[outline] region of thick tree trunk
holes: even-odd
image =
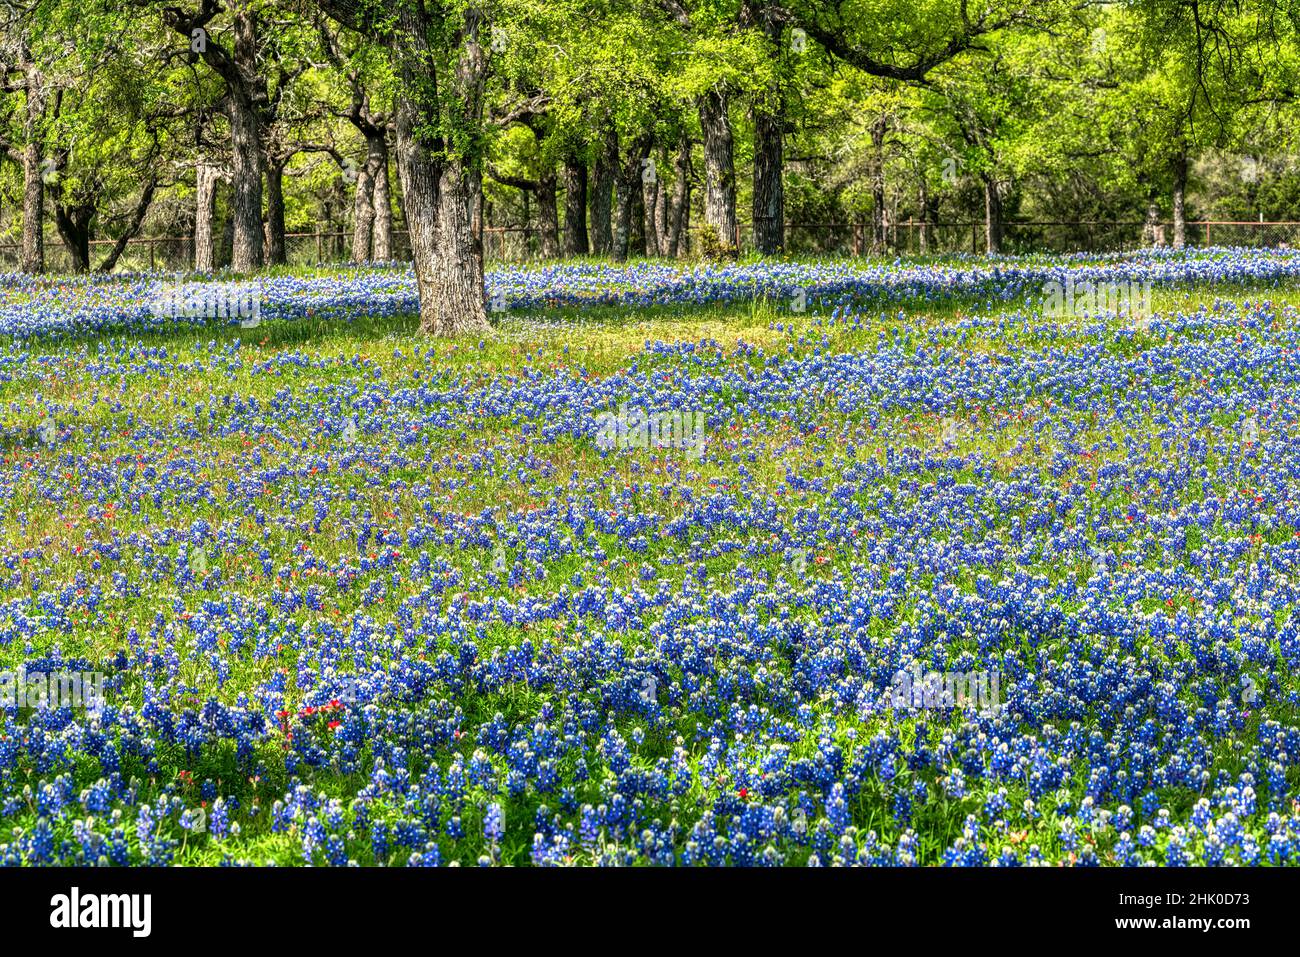
[[[564,183],[565,193],[564,216],[564,252],[567,257],[586,255],[589,250],[587,231],[587,167],[581,159],[575,156],[565,158]]]
[[[194,269],[199,272],[212,272],[215,268],[215,254],[213,232],[216,202],[216,190],[220,175],[219,170],[201,157],[196,166],[196,201],[194,242],[195,256]]]
[[[45,177],[50,164],[45,161],[43,146],[44,124],[47,106],[46,79],[30,52],[26,36],[17,39],[18,65],[23,76],[22,88],[25,99],[25,111],[22,118],[24,147],[22,151],[23,181],[23,228],[21,242],[21,270],[33,274],[44,272]]]
[[[458,165],[433,160],[417,138],[418,108],[403,96],[397,104],[397,162],[419,296],[421,332],[446,336],[488,329],[484,300],[481,267],[475,240],[473,221],[477,194],[470,172]],[[414,85],[415,76],[406,78],[408,88]]]
[[[227,214],[224,218],[222,233],[222,242],[218,259],[218,265],[223,267],[231,265],[234,240],[234,223],[231,216]]]
[[[986,216],[985,230],[986,236],[986,252],[990,254],[1000,253],[1002,246],[1002,226],[1001,199],[996,182],[992,177],[986,177],[984,181],[984,192]]]
[[[1177,249],[1184,248],[1186,240],[1186,221],[1185,198],[1188,170],[1188,158],[1185,150],[1181,150],[1174,159],[1173,168],[1174,177],[1172,202],[1173,218],[1173,247]]]
[[[754,151],[752,193],[752,237],[755,249],[762,255],[778,255],[784,250],[784,203],[783,180],[785,105],[779,72],[773,70],[772,79],[754,92],[751,103],[751,113],[754,130]],[[766,50],[774,67],[779,63],[783,26],[775,5],[771,0],[744,0],[740,11],[742,25],[759,28],[766,42]]]
[[[756,249],[763,255],[780,255],[784,247],[783,138],[784,130],[783,111],[778,107],[772,110],[757,105],[754,111],[753,236]]]
[[[374,182],[372,175],[371,163],[367,162],[357,171],[353,207],[353,233],[351,251],[351,258],[354,263],[365,263],[371,260],[371,242],[374,223]]]
[[[538,178],[536,194],[538,206],[538,217],[541,246],[540,252],[543,259],[555,260],[560,258],[559,223],[557,205],[558,182],[554,169],[547,169]]]
[[[383,132],[379,136],[368,138],[368,164],[371,168],[373,225],[372,258],[376,261],[388,261],[392,259],[392,232],[393,224],[388,165],[388,148]]]
[[[631,250],[633,219],[636,198],[640,195],[641,187],[643,149],[637,144],[629,148],[620,165],[616,179],[616,193],[612,255],[616,262],[626,261]]]
[[[687,218],[690,202],[691,168],[691,141],[684,132],[681,137],[674,168],[674,180],[667,222],[667,237],[666,254],[675,259],[683,250],[682,238],[687,226]]]
[[[610,126],[604,133],[594,165],[590,194],[591,224],[591,251],[597,255],[609,255],[613,248],[612,211],[612,196],[618,169],[618,141],[616,131]]]
[[[235,272],[247,272],[257,269],[263,262],[262,197],[262,153],[259,140],[259,124],[256,114],[248,104],[242,104],[232,95],[228,111],[232,141],[232,172],[233,194],[231,204],[231,216],[233,225],[232,268]]]
[[[719,243],[725,248],[736,252],[737,231],[733,139],[725,94],[714,88],[699,98],[698,109],[704,144],[705,174],[704,221],[706,226],[716,231]]]
[[[89,241],[90,237],[90,224],[94,214],[93,208],[80,207],[70,208],[56,205],[54,209],[56,227],[68,253],[75,273],[86,273],[90,271]]]
[[[469,178],[469,191],[471,247],[473,254],[480,292],[484,292],[484,272],[487,249],[485,242],[486,228],[491,221],[491,204],[485,200],[481,175],[466,173]]]
[[[268,265],[283,265],[286,261],[285,234],[285,209],[283,191],[283,165],[277,161],[269,161],[266,165],[266,189],[265,260]]]
[[[458,23],[446,21],[447,10],[403,3],[397,7],[396,30],[386,38],[397,73],[396,124],[397,162],[414,262],[422,333],[440,335],[483,333],[489,329],[484,301],[482,188],[478,136],[482,128],[488,57],[479,37],[487,28],[482,9],[472,4],[457,8]],[[434,37],[455,37],[451,60],[440,72],[443,50],[434,46]],[[357,6],[349,2],[330,6],[341,10],[344,17],[356,15]]]
[[[23,227],[21,243],[21,270],[26,273],[41,273],[44,269],[44,186],[41,150],[38,142],[30,138],[23,150],[24,191],[23,196]]]

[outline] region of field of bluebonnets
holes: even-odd
[[[411,274],[397,267],[287,274],[254,280],[260,325],[161,315],[149,306],[176,277],[0,278],[0,667],[31,676],[67,669],[105,674],[103,709],[4,707],[0,723],[0,859],[9,864],[557,864],[910,865],[1283,864],[1300,862],[1298,693],[1300,568],[1300,252],[1228,250],[1080,258],[708,266],[580,265],[490,270],[495,329],[480,341],[419,338]],[[1151,283],[1153,318],[1043,309],[1051,281]],[[979,694],[930,694],[956,672]]]

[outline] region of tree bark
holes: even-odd
[[[371,242],[374,223],[374,182],[372,175],[371,163],[367,162],[357,171],[353,207],[353,233],[351,251],[351,258],[354,263],[365,263],[371,260]]]
[[[482,246],[478,227],[482,225],[481,140],[488,58],[479,36],[486,28],[483,10],[471,4],[452,11],[404,2],[389,12],[349,0],[317,0],[328,16],[386,45],[396,73],[396,162],[414,263],[422,333],[444,335],[479,333],[489,330],[484,301]]]
[[[784,127],[783,111],[756,107],[754,113],[753,234],[755,248],[763,255],[779,255],[784,249],[783,139]]]
[[[1148,205],[1143,228],[1142,239],[1143,245],[1163,245],[1163,232],[1160,226],[1160,209],[1153,196]]]
[[[596,256],[610,255],[613,246],[612,215],[612,196],[618,169],[618,140],[616,132],[611,125],[604,131],[594,165],[590,194],[591,210],[591,250]]]
[[[571,155],[565,158],[564,181],[565,194],[564,215],[564,252],[567,258],[588,254],[589,249],[587,231],[587,166],[579,157]]]
[[[24,191],[23,196],[23,227],[21,243],[21,270],[26,273],[41,273],[44,269],[44,186],[41,149],[39,142],[30,137],[23,150]]]
[[[371,168],[373,225],[372,230],[372,258],[376,261],[386,262],[392,260],[392,228],[393,224],[388,165],[388,150],[385,135],[381,130],[379,137],[368,137],[369,164]]]
[[[251,272],[262,265],[266,246],[262,216],[262,178],[266,164],[263,114],[270,111],[264,66],[259,60],[255,13],[246,0],[235,0],[230,4],[233,44],[229,53],[222,44],[209,40],[198,54],[225,84],[224,110],[229,120],[232,144],[231,265],[235,272]],[[191,16],[178,7],[164,7],[164,21],[188,42],[196,29],[206,29],[221,7],[206,0],[198,12]]]
[[[224,217],[222,232],[222,243],[220,252],[219,263],[220,266],[229,266],[232,260],[232,256],[234,236],[234,223],[232,217],[228,215]]]
[[[660,244],[659,219],[659,200],[661,184],[657,179],[649,183],[642,181],[642,192],[643,227],[645,255],[656,257],[662,255]]]
[[[883,253],[887,243],[886,226],[887,221],[884,143],[887,130],[887,119],[882,115],[876,119],[871,128],[872,152],[872,198],[873,202],[871,252],[877,256]]]
[[[629,224],[629,254],[644,258],[649,254],[648,239],[645,228],[647,219],[644,201],[645,191],[644,183],[641,177],[641,168],[639,165],[636,178],[629,186],[631,205]]]
[[[706,226],[715,230],[719,242],[724,249],[736,251],[737,229],[733,139],[725,94],[715,88],[699,98],[698,109],[704,144],[705,174],[704,221]]]
[[[232,172],[233,194],[231,204],[231,215],[233,227],[232,268],[235,272],[249,272],[262,266],[264,251],[262,221],[262,153],[259,138],[259,125],[255,112],[246,104],[242,104],[232,95],[228,111],[232,141]]]
[[[449,335],[488,328],[473,227],[475,194],[470,172],[457,163],[439,163],[430,159],[416,135],[414,105],[404,98],[399,100],[397,112],[397,155],[420,303],[420,329],[426,334]]]
[[[1002,228],[1001,199],[996,182],[992,176],[986,176],[984,180],[984,192],[986,216],[985,230],[986,238],[986,252],[990,254],[1000,253],[1002,246]]]
[[[215,253],[213,233],[213,222],[215,217],[216,197],[216,190],[220,175],[219,170],[201,157],[196,166],[196,200],[194,241],[195,249],[194,269],[199,272],[212,272],[215,268]]]
[[[616,200],[612,254],[616,262],[626,261],[631,250],[632,231],[635,200],[641,191],[642,159],[645,153],[638,142],[628,149],[619,168],[615,186]]]
[[[44,271],[45,176],[49,165],[45,160],[43,142],[47,100],[45,77],[30,52],[26,36],[17,39],[18,66],[23,78],[21,87],[25,100],[25,109],[22,116],[23,144],[21,159],[23,170],[23,228],[21,242],[21,270],[26,273],[40,273]]]
[[[227,91],[227,111],[231,127],[233,192],[231,212],[234,224],[231,267],[236,272],[247,272],[259,268],[265,261],[262,223],[263,130],[258,107],[265,104],[265,81],[258,63],[254,14],[245,4],[234,7],[231,23],[234,38],[232,63],[226,67]],[[209,43],[208,51],[213,51],[218,45]]]
[[[920,171],[918,177],[917,203],[918,213],[918,250],[921,255],[927,255],[929,246],[928,227],[927,219],[929,200],[927,180],[924,171]]]
[[[557,201],[558,184],[555,170],[551,168],[544,171],[538,178],[536,193],[538,208],[538,217],[542,258],[548,260],[560,259],[559,222],[558,218]]]
[[[653,221],[657,254],[661,256],[666,256],[668,247],[668,212],[670,200],[667,186],[664,179],[660,176],[656,185]],[[662,170],[669,167],[667,151],[661,151]]]
[[[283,161],[275,160],[266,163],[266,213],[265,236],[265,262],[270,265],[283,265],[286,261],[285,234],[285,211],[283,191]]]
[[[86,273],[90,271],[89,241],[90,237],[90,224],[94,214],[94,206],[65,207],[56,203],[54,207],[56,227],[69,255],[74,273]]]
[[[441,150],[442,143],[433,140],[435,103],[416,103],[410,91],[429,97],[431,51],[428,41],[430,25],[422,13],[406,6],[401,15],[401,29],[396,43],[410,46],[397,54],[401,84],[397,104],[397,156],[420,304],[420,329],[425,334],[452,335],[488,330],[484,298],[481,245],[476,239],[474,220],[481,192],[478,171],[461,157]],[[457,81],[445,94],[450,97],[464,95],[463,110],[481,110],[482,89],[486,74],[486,58],[477,40],[477,14],[473,10],[465,12],[466,21],[474,20],[462,43],[455,71]]]
[[[1184,248],[1186,240],[1186,221],[1185,198],[1188,170],[1188,157],[1185,149],[1180,149],[1173,162],[1173,171],[1174,177],[1172,203],[1173,227],[1173,248],[1178,249]]]
[[[670,208],[668,212],[666,254],[676,259],[683,250],[681,241],[686,227],[690,201],[691,171],[691,139],[684,132],[681,136],[674,169],[674,180]]]
[[[770,0],[743,0],[740,12],[741,26],[761,32],[765,42],[765,50],[773,67],[770,80],[754,91],[751,100],[751,115],[754,131],[754,147],[751,218],[753,247],[762,255],[778,255],[784,250],[784,202],[783,181],[785,104],[780,73],[780,51],[784,25],[775,3]]]

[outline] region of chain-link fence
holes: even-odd
[[[909,221],[885,224],[883,238],[871,223],[787,223],[785,231],[787,255],[799,256],[945,255],[983,252],[987,242],[984,222],[925,223]],[[1153,233],[1159,243],[1173,242],[1173,226],[1169,223],[1156,224],[1153,231],[1142,221],[1027,221],[1002,224],[1002,250],[1009,253],[1050,252],[1106,252],[1146,245]],[[1186,223],[1185,242],[1192,246],[1242,246],[1265,247],[1300,245],[1300,222],[1194,221]],[[192,237],[141,237],[128,241],[114,267],[120,271],[160,270],[183,271],[193,268],[194,244]],[[352,234],[338,231],[286,233],[285,241],[286,264],[299,267],[350,262]],[[542,259],[541,232],[534,227],[490,226],[483,230],[484,259],[492,263],[523,263]],[[75,272],[73,257],[56,235],[45,236],[45,271],[58,274]],[[17,271],[21,264],[21,245],[15,242],[0,243],[0,272]],[[392,259],[410,261],[409,235],[403,229],[392,232]],[[98,269],[115,246],[112,240],[95,240],[89,244],[91,266]],[[693,256],[701,249],[699,227],[688,231],[682,255]],[[739,225],[735,242],[744,253],[753,248],[748,226]]]

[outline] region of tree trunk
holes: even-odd
[[[765,255],[776,255],[782,253],[784,246],[783,139],[784,123],[783,113],[778,106],[773,112],[764,107],[756,106],[754,112],[753,239],[757,251]]]
[[[233,224],[232,269],[236,272],[250,272],[263,264],[262,196],[262,152],[260,147],[258,119],[251,106],[231,96],[228,112],[232,141],[232,172],[233,194],[231,205],[231,215]]]
[[[929,250],[928,220],[927,222],[929,201],[927,180],[924,171],[920,171],[918,179],[917,206],[918,210],[918,250],[921,255],[927,255]]]
[[[430,136],[428,108],[423,110],[404,93],[397,98],[397,161],[419,295],[420,329],[425,334],[450,335],[487,331],[480,246],[476,243],[474,227],[475,210],[481,190],[476,189],[478,172],[467,168],[462,161],[432,152],[422,138]],[[400,54],[402,91],[428,89],[428,78],[418,71],[428,68],[423,57]],[[416,12],[409,10],[403,14],[404,40],[415,39],[418,53],[427,53],[427,26]],[[462,51],[462,59],[482,56],[481,50]]]
[[[784,207],[783,174],[785,115],[784,95],[778,70],[782,40],[783,25],[772,0],[744,0],[741,11],[742,24],[758,27],[766,41],[765,48],[774,69],[770,80],[754,92],[751,102],[751,112],[754,129],[754,150],[752,196],[752,237],[755,248],[761,255],[778,255],[784,250]]]
[[[705,175],[704,224],[716,231],[718,240],[724,249],[736,251],[737,231],[733,141],[725,94],[714,88],[699,98],[698,109],[704,143]]]
[[[371,260],[371,241],[374,222],[374,183],[370,161],[357,170],[353,207],[353,233],[351,251],[351,258],[354,263],[365,263]]]
[[[871,250],[874,255],[883,255],[887,242],[886,227],[887,222],[884,143],[887,130],[887,122],[885,116],[880,116],[871,126],[872,154],[872,198],[873,202]]]
[[[1185,149],[1181,149],[1174,160],[1173,167],[1174,178],[1172,203],[1173,211],[1173,247],[1177,249],[1184,248],[1186,240],[1186,222],[1185,197],[1188,169],[1188,158]]]
[[[656,186],[654,226],[656,246],[659,255],[666,256],[668,248],[668,215],[670,200],[668,189],[664,180],[661,175]],[[661,152],[662,169],[667,169],[669,165],[669,157],[666,150]]]
[[[23,227],[21,245],[21,268],[24,273],[41,273],[44,269],[44,186],[41,150],[34,138],[29,139],[23,150],[24,191],[23,196]]]
[[[373,225],[372,260],[385,262],[392,260],[392,232],[393,226],[388,165],[388,149],[385,136],[382,132],[379,136],[368,138],[369,164],[371,168]]]
[[[939,223],[940,197],[936,195],[927,195],[924,210],[924,216],[927,223],[931,241],[937,248],[939,244]]]
[[[45,160],[43,147],[44,123],[47,106],[46,80],[30,52],[26,36],[17,40],[18,64],[24,81],[21,87],[25,98],[25,111],[23,117],[23,227],[21,243],[21,270],[33,274],[44,272],[45,177],[51,164]]]
[[[224,217],[222,233],[222,243],[218,262],[218,266],[225,267],[231,265],[234,240],[234,222],[232,217],[228,214]]]
[[[196,166],[196,200],[194,240],[195,254],[194,268],[198,272],[212,272],[215,268],[215,254],[213,234],[213,222],[215,217],[216,199],[216,190],[220,175],[219,170],[201,157]]]
[[[666,252],[669,257],[676,258],[683,252],[681,239],[687,226],[687,217],[690,201],[691,155],[691,143],[688,134],[682,133],[674,167],[674,180],[667,225],[668,238]]]
[[[86,273],[90,271],[89,241],[90,237],[90,226],[94,213],[93,207],[67,207],[55,205],[54,210],[56,227],[69,255],[74,273]]]
[[[610,126],[604,133],[595,162],[591,186],[591,251],[597,255],[609,255],[613,246],[611,217],[612,213],[612,197],[618,166],[618,143],[616,131]]]
[[[1143,228],[1142,241],[1144,245],[1163,245],[1163,236],[1160,227],[1160,210],[1153,198],[1148,206]]]
[[[649,177],[643,173],[641,179],[641,205],[643,213],[642,226],[644,241],[644,255],[656,257],[662,255],[659,240],[659,197],[662,186],[656,166],[655,176]]]
[[[638,144],[628,150],[619,168],[616,180],[616,207],[612,248],[611,252],[615,261],[621,262],[626,260],[629,254],[632,235],[632,221],[636,196],[641,190],[642,151]]]
[[[265,262],[270,265],[283,265],[286,261],[285,234],[285,211],[283,191],[283,166],[281,161],[269,161],[266,165],[267,202],[265,232],[266,251]]]
[[[567,257],[586,255],[590,249],[588,245],[586,212],[587,202],[587,167],[581,159],[575,156],[570,156],[565,158],[564,183],[565,192],[564,223],[564,252]]]
[[[553,168],[545,170],[538,178],[536,194],[538,206],[538,217],[541,245],[541,257],[546,260],[555,260],[560,258],[559,224],[557,206],[558,183],[556,174]]]
[[[644,201],[644,183],[641,177],[641,167],[638,163],[638,170],[636,179],[628,185],[631,199],[631,213],[629,221],[629,254],[644,258],[649,254],[648,241],[645,230],[646,216]]]
[[[341,178],[333,178],[329,187],[329,200],[326,208],[327,216],[325,222],[325,228],[329,235],[326,246],[327,262],[334,263],[343,261],[346,255],[344,237],[347,221],[348,198]]]
[[[986,213],[985,231],[986,235],[986,252],[990,254],[1000,253],[1002,244],[1002,230],[1001,199],[996,182],[991,176],[984,178],[984,193]]]

